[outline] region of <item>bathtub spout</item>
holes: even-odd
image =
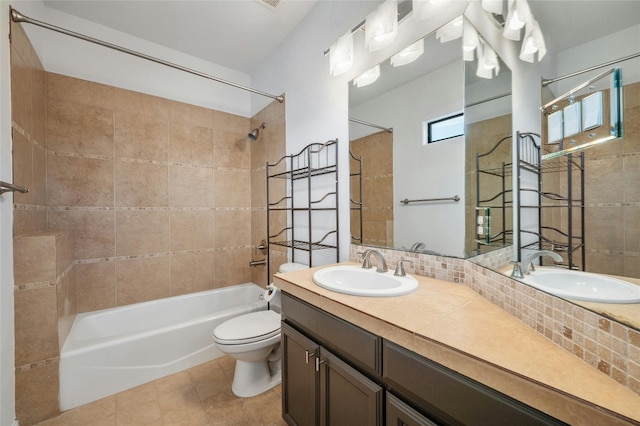
[[[250,261],[249,266],[252,267],[258,266],[261,265],[266,265],[266,259],[262,259],[264,260],[254,261]]]
[[[522,272],[525,274],[529,274],[530,272],[536,270],[532,262],[538,257],[547,256],[551,257],[557,262],[562,262],[563,260],[562,256],[552,251],[548,250],[542,250],[538,251],[534,251],[531,255],[527,256],[523,259],[522,266]]]

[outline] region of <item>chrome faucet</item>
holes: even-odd
[[[562,262],[563,260],[562,256],[552,251],[548,250],[541,250],[539,251],[535,251],[530,255],[525,257],[522,263],[522,272],[525,274],[529,274],[531,269],[532,272],[536,269],[532,263],[537,257],[547,256],[551,257],[555,260],[553,261]]]
[[[387,265],[385,260],[382,254],[376,250],[372,249],[367,249],[362,255],[363,259],[363,263],[362,267],[366,269],[371,268],[370,257],[373,255],[376,259],[376,272],[380,272],[383,273],[388,271]]]

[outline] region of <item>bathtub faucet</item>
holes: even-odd
[[[522,272],[525,274],[529,274],[530,272],[536,270],[532,262],[538,257],[547,256],[551,257],[555,260],[553,261],[562,262],[563,260],[562,256],[552,251],[548,250],[542,250],[538,251],[535,251],[531,254],[523,259],[522,264]]]

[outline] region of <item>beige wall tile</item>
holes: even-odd
[[[250,230],[251,218],[251,212],[248,210],[217,210],[215,218],[215,229],[216,247],[220,248],[227,247],[234,247],[251,245],[251,234]]]
[[[251,206],[258,208],[266,208],[266,176],[264,168],[263,169],[253,170],[251,172]]]
[[[623,208],[615,206],[607,207],[589,207],[585,208],[585,238],[589,249],[607,250],[624,251],[624,221]]]
[[[120,157],[145,160],[168,161],[168,121],[138,114],[119,112],[115,116],[115,156]]]
[[[115,88],[111,86],[54,73],[46,72],[47,97],[51,100],[57,100],[106,109],[111,111],[114,109],[115,95]]]
[[[47,112],[46,89],[46,82],[45,71],[41,67],[32,69],[32,109],[33,127],[30,132],[41,146],[46,146],[47,137],[46,136],[46,116]]]
[[[171,122],[188,124],[199,127],[204,127],[209,129],[213,129],[213,114],[215,113],[213,110],[194,105],[173,101],[169,101],[169,112],[170,116],[169,118]]]
[[[248,132],[228,131],[221,131],[214,127],[213,158],[213,162],[215,167],[250,169],[251,165],[251,143],[247,136]]]
[[[213,169],[181,166],[170,166],[170,206],[175,207],[214,207],[214,174]]]
[[[169,126],[169,161],[191,164],[207,165],[209,166],[213,165],[213,131],[209,128],[176,121],[172,121]]]
[[[86,312],[109,308],[116,306],[116,292],[115,279],[116,261],[109,261],[107,262],[101,262],[76,265],[77,307],[77,313]]]
[[[215,254],[213,253],[190,253],[175,255],[171,257],[171,294],[172,296],[190,293],[212,289],[214,288],[214,276]]]
[[[148,116],[160,120],[168,121],[169,115],[170,101],[162,98],[128,90],[115,88],[115,112],[124,112]]]
[[[32,129],[32,106],[31,75],[28,64],[22,55],[18,54],[11,54],[11,80],[12,104],[11,119],[24,129]]]
[[[116,212],[116,256],[139,255],[153,253],[165,253],[170,251],[170,211],[125,210]]]
[[[13,182],[18,185],[29,187],[29,192],[25,194],[18,192],[14,192],[14,203],[32,204],[33,200],[33,151],[34,149],[32,143],[19,132],[13,131]]]
[[[246,132],[245,137],[251,129],[249,128],[250,124],[250,119],[245,117],[224,112],[215,110],[212,111],[213,129],[226,131],[228,130],[236,132]]]
[[[630,203],[631,202],[635,203],[640,202],[640,185],[638,184],[640,181],[640,155],[633,155],[624,158],[623,164],[624,170],[624,178],[623,182],[624,188],[624,202]],[[636,145],[640,145],[640,143],[636,143]]]
[[[55,285],[46,287],[14,292],[15,300],[15,365],[19,366],[58,356],[59,352],[57,333],[57,302]]]
[[[251,174],[249,170],[215,170],[215,207],[251,207]]]
[[[117,305],[120,306],[140,302],[162,298],[170,296],[171,267],[171,259],[168,257],[157,257],[142,259],[120,260],[116,261],[116,275]]]
[[[217,251],[215,259],[215,287],[219,288],[243,283],[250,282],[251,278],[251,271],[249,267],[251,250],[247,248],[234,249]]]
[[[21,425],[32,425],[53,417],[59,414],[58,401],[59,375],[58,373],[59,363],[56,359],[56,361],[40,367],[32,368],[25,372],[16,372],[16,415],[17,419]]]
[[[50,152],[47,159],[47,198],[49,206],[113,206],[114,187],[113,170],[113,162],[106,160],[52,155]]]
[[[215,235],[214,222],[215,212],[212,210],[178,210],[171,212],[170,226],[171,230],[171,240],[170,247],[171,251],[178,251],[212,248],[215,246]]]
[[[168,170],[167,166],[148,163],[133,162],[116,160],[116,176],[115,180],[116,206],[121,207],[164,207],[169,205],[168,186]]]
[[[64,229],[69,230],[73,233],[74,239],[74,253],[75,259],[89,259],[115,256],[115,212],[112,210],[92,210],[88,211],[78,210],[50,210],[48,213],[48,226],[52,229]]]
[[[46,164],[46,151],[42,148],[38,146],[34,146],[33,153],[33,173],[31,186],[29,187],[29,191],[32,195],[32,203],[41,206],[46,205],[46,195],[47,197],[46,188],[47,171]]]
[[[19,237],[14,239],[14,281],[16,285],[31,283],[52,282],[56,281],[56,252],[55,239],[53,236],[45,234],[36,234],[32,235]]]
[[[67,102],[56,99],[48,101],[47,116],[47,145],[53,151],[107,156],[113,156],[114,138],[114,119],[112,110],[95,106],[91,106]]]
[[[585,168],[588,172],[585,175],[585,198],[590,203],[609,203],[618,201],[623,199],[623,167],[622,158],[606,158],[608,159],[591,160],[585,163]]]
[[[76,278],[75,269],[71,269],[60,281],[56,286],[57,302],[58,329],[57,330],[58,346],[61,350],[72,326],[77,312],[77,305]]]
[[[75,258],[74,253],[74,247],[72,231],[65,230],[56,232],[55,237],[56,276],[59,276],[63,274],[73,262]]]
[[[46,211],[42,210],[28,210],[16,209],[14,212],[14,237],[27,234],[36,233],[46,229]]]

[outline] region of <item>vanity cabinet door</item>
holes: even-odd
[[[437,424],[433,422],[413,409],[390,393],[386,393],[386,425],[393,426],[437,426]]]
[[[315,343],[283,322],[281,327],[282,345],[282,362],[283,388],[282,407],[284,420],[290,425],[310,426],[319,424],[318,411],[318,381],[316,369],[316,358],[319,354],[319,346]]]
[[[321,346],[319,359],[320,403],[320,425],[379,426],[383,425],[382,406],[383,390],[381,386],[373,382],[326,349]]]

